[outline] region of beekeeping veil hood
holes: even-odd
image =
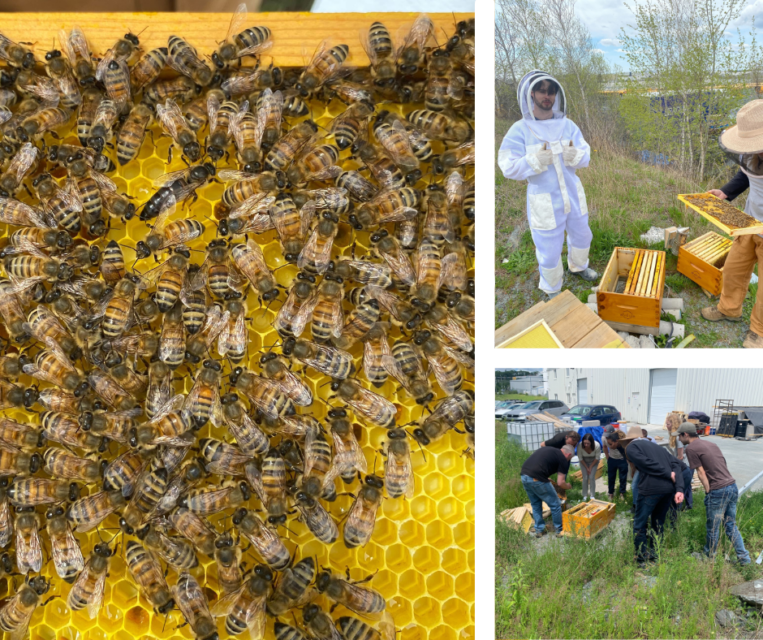
[[[533,70],[524,76],[518,85],[517,96],[523,118],[527,126],[539,140],[546,142],[560,141],[566,122],[566,98],[561,83],[549,74],[539,70]],[[556,95],[554,104],[552,108],[553,118],[545,120],[537,120],[534,114],[534,106],[531,94],[535,87],[544,80],[554,81],[561,89]]]
[[[754,100],[745,104],[737,113],[737,124],[724,131],[719,138],[719,145],[729,159],[740,166],[745,173],[754,176],[763,176],[763,160],[760,156],[763,152],[763,100]]]

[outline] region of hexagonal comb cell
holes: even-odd
[[[415,490],[413,499],[383,497],[372,539],[365,547],[347,549],[342,540],[343,524],[339,524],[340,540],[328,546],[317,541],[303,523],[292,521],[278,531],[297,560],[308,557],[339,575],[349,568],[354,580],[377,572],[368,585],[383,594],[401,640],[471,640],[474,636],[472,605],[474,601],[474,462],[462,453],[466,446],[463,434],[451,432],[422,450],[409,438]],[[193,633],[177,610],[166,617],[155,613],[150,603],[140,594],[123,561],[127,536],[119,545],[119,555],[111,559],[103,605],[96,619],[91,620],[86,610],[72,613],[65,604],[69,589],[48,565],[43,573],[52,579],[50,595],[58,596],[32,617],[30,639],[127,640],[143,637],[166,639],[193,638]],[[156,192],[155,181],[165,174],[186,167],[176,148],[170,164],[166,163],[171,143],[158,127],[153,125],[136,159],[110,175],[118,190],[132,197],[137,208]],[[259,357],[280,342],[272,325],[285,297],[283,290],[278,299],[268,304],[253,294],[247,297],[248,350],[243,364],[259,371]],[[205,246],[218,234],[215,207],[223,194],[224,184],[211,183],[197,192],[198,199],[178,207],[172,219],[193,218],[205,225],[204,237],[189,243],[193,263],[203,263]],[[279,287],[290,288],[300,270],[295,265],[286,263],[277,231],[251,236],[260,247]],[[417,421],[429,415],[390,379],[375,391],[395,404],[398,426]],[[329,405],[338,406],[324,375],[298,365],[294,367],[310,389],[315,400],[311,412],[319,420],[325,419]],[[355,231],[341,223],[332,254],[361,259],[371,256],[370,232]],[[108,237],[122,243],[128,268],[135,258],[132,250],[150,231],[137,217],[125,224],[113,218]],[[383,459],[378,450],[389,442],[388,431],[364,425],[357,434],[371,473],[383,474]],[[215,561],[199,556],[200,566],[193,571],[212,605],[221,593]],[[361,484],[355,479],[350,485],[337,481],[337,501],[325,504],[336,521],[346,517]],[[310,102],[311,114],[324,132],[346,107],[335,99],[327,104]],[[104,532],[76,534],[86,557]],[[364,345],[360,341],[348,349],[361,379]],[[424,105],[384,103],[384,109],[403,116]],[[176,372],[176,391],[189,391],[193,383],[183,367]],[[198,435],[230,439],[227,429],[206,427]],[[345,151],[339,164],[346,170],[365,168]],[[146,272],[157,264],[152,257],[136,263],[137,271]],[[6,414],[22,421],[39,422],[35,416],[9,410]],[[259,560],[250,550],[244,555],[248,570]],[[395,328],[389,330],[391,340],[411,339]],[[237,168],[235,158],[220,161],[218,168]],[[79,144],[71,132],[59,132],[67,144]],[[414,186],[423,190],[436,177],[429,175]],[[8,581],[0,579],[0,598],[8,595]],[[473,389],[473,376],[466,372],[464,389]],[[441,25],[448,34],[454,29],[449,17]],[[217,621],[221,639],[226,637],[222,617]],[[167,579],[171,585],[177,580],[177,573],[170,569]],[[326,611],[331,605],[323,595],[318,601]],[[101,525],[105,529],[117,526],[115,518]],[[273,639],[272,620],[265,639]],[[443,151],[442,143],[434,143],[437,154]],[[348,42],[356,42],[357,33],[352,33]],[[436,386],[437,400],[445,397]],[[54,175],[62,180],[64,171]]]

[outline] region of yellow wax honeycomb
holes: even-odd
[[[349,566],[353,580],[377,572],[369,586],[383,594],[401,640],[471,640],[474,636],[474,519],[474,461],[462,453],[467,446],[464,435],[451,430],[444,438],[427,446],[423,455],[416,443],[410,438],[416,490],[411,500],[384,498],[371,542],[364,548],[346,549],[341,536],[332,546],[316,541],[305,525],[290,519],[288,530],[278,529],[296,561],[309,556],[316,558],[318,567],[328,567],[339,575]],[[130,640],[136,638],[194,638],[177,608],[167,617],[155,614],[126,569],[123,553],[128,537],[121,534],[118,553],[111,558],[103,605],[97,619],[91,620],[85,610],[73,614],[65,604],[70,586],[57,577],[51,561],[45,564],[42,574],[51,579],[51,589],[45,597],[59,596],[35,612],[30,625],[31,640]],[[148,135],[137,159],[109,175],[121,191],[135,198],[136,207],[157,190],[151,183],[161,175],[185,167],[175,149],[171,165],[166,164],[170,141],[157,126],[152,128],[155,145]],[[258,372],[260,351],[280,341],[271,324],[286,295],[284,291],[269,309],[261,308],[254,294],[248,296],[249,367]],[[219,200],[225,185],[212,183],[198,191],[198,200],[188,208],[183,204],[170,220],[193,216],[206,226],[205,236],[187,245],[201,252],[217,233],[212,219],[214,204]],[[270,269],[284,266],[275,272],[278,283],[287,288],[299,270],[284,260],[275,230],[253,237],[260,244]],[[370,471],[383,475],[384,460],[379,451],[386,439],[386,429],[364,425],[361,441]],[[423,412],[405,392],[397,393],[397,383],[390,378],[377,392],[395,402],[399,409],[397,423],[400,427],[420,418]],[[329,408],[319,399],[327,400],[333,394],[322,375],[309,368],[304,373],[315,399],[310,408],[297,410],[323,421]],[[343,222],[334,244],[334,254],[352,255],[354,241],[356,258],[368,253],[369,232],[354,232]],[[149,232],[137,216],[124,227],[120,221],[114,219],[107,239],[115,239],[125,247],[132,247]],[[212,603],[220,593],[214,560],[198,552],[199,566],[192,571]],[[350,508],[353,498],[340,492],[357,492],[360,484],[356,479],[350,486],[337,482],[338,499],[333,503],[323,503],[338,523]],[[331,119],[347,107],[335,103],[311,103],[312,119],[327,129]],[[95,532],[77,534],[86,560],[100,536]],[[183,365],[177,371],[176,391],[188,392],[193,384]],[[208,424],[197,436],[231,439],[224,430]],[[105,541],[117,532],[117,516],[110,516],[102,526]],[[384,105],[385,109],[405,114],[424,105]],[[362,370],[362,342],[351,348],[357,370]],[[143,273],[156,265],[153,256],[138,262],[135,268]],[[40,422],[36,416],[9,410],[8,415],[22,421]],[[0,598],[15,592],[8,579],[0,580]],[[79,145],[71,132],[59,141],[46,137],[48,145],[58,142]],[[360,166],[343,152],[342,167],[347,170]],[[301,612],[297,611],[297,625],[289,613],[280,620],[302,628]],[[228,162],[223,158],[216,168],[236,168],[234,156]],[[474,389],[473,375],[466,371],[464,389]],[[333,620],[352,613],[340,606],[332,614]],[[223,617],[217,619],[221,639],[227,637]],[[135,258],[131,250],[123,249],[128,269]],[[192,251],[192,262],[202,264],[205,254]],[[390,346],[401,334],[394,326],[389,332]],[[257,562],[250,551],[243,558],[249,568]],[[323,595],[316,602],[327,611],[331,604]],[[273,618],[269,619],[266,638],[273,638]],[[437,397],[431,406],[445,396],[432,381]],[[177,574],[170,569],[167,582],[173,586]],[[431,176],[426,175],[416,187],[424,189]],[[442,151],[441,143],[433,143],[438,153]],[[361,372],[359,378],[369,387]]]

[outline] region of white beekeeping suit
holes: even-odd
[[[523,119],[513,124],[503,141],[498,154],[498,163],[505,177],[514,180],[528,180],[527,199],[527,215],[535,246],[540,270],[540,289],[549,294],[559,293],[563,280],[562,251],[566,229],[568,248],[568,264],[571,272],[596,276],[595,272],[588,269],[588,258],[592,234],[588,224],[588,211],[584,191],[575,170],[587,167],[590,159],[590,148],[576,124],[566,117],[566,101],[561,84],[548,74],[536,70],[523,77],[518,86],[518,97]],[[553,106],[553,119],[536,120],[530,91],[543,80],[555,81],[560,88]]]

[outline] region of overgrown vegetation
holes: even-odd
[[[716,638],[759,638],[763,632],[762,618],[755,614],[748,616],[737,598],[727,593],[730,586],[762,576],[759,565],[741,568],[723,560],[733,549],[724,535],[715,561],[698,561],[691,556],[691,552],[701,552],[705,541],[705,511],[702,494],[695,494],[693,510],[680,513],[675,527],[668,529],[659,552],[659,562],[646,569],[639,569],[633,560],[632,516],[618,505],[619,514],[608,530],[592,541],[560,540],[547,537],[537,540],[496,520],[496,638]],[[507,441],[504,424],[496,423],[496,515],[505,509],[522,505],[528,501],[519,478],[521,465],[530,453]],[[737,521],[749,552],[763,548],[763,491],[744,495],[738,506]],[[721,629],[715,622],[715,613],[723,608],[733,610],[741,618],[738,627]],[[582,495],[580,483],[573,481],[573,489],[567,493],[570,505],[577,503]]]

